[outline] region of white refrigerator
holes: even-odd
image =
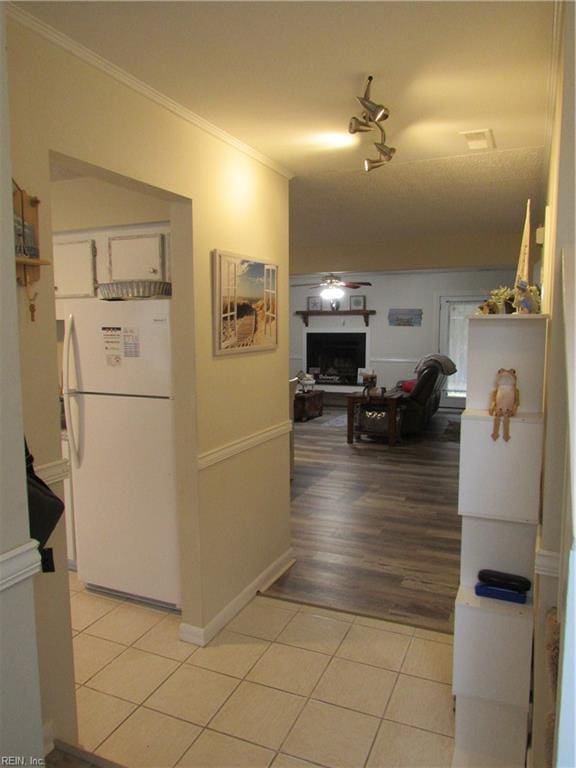
[[[178,541],[175,490],[169,299],[146,299],[108,302],[98,299],[57,300],[57,318],[64,321],[63,390],[67,429],[71,456],[78,574],[87,584],[173,605],[180,605]]]

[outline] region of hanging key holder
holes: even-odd
[[[34,292],[32,296],[29,289],[28,283],[25,287],[28,300],[28,307],[30,315],[31,322],[35,322],[36,306],[36,300],[38,296],[38,292]]]

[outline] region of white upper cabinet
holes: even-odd
[[[78,231],[56,233],[53,238],[55,298],[88,297],[97,295],[98,284],[129,280],[170,281],[170,226],[168,221],[150,224],[137,224]]]
[[[54,243],[53,254],[53,261],[55,292],[56,298],[73,297],[87,297],[95,295],[96,281],[96,273],[95,260],[96,256],[95,243],[93,239],[88,238],[62,243]]]
[[[165,280],[165,260],[164,235],[156,233],[111,236],[108,240],[108,249],[111,281],[136,280],[154,280],[161,281]]]

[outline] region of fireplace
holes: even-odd
[[[366,333],[313,333],[309,332],[307,336],[307,372],[313,375],[319,385],[357,385],[358,368],[364,368],[366,364]]]

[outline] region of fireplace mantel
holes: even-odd
[[[315,316],[362,316],[367,327],[369,326],[369,317],[376,314],[376,310],[301,310],[294,313],[301,317],[305,326],[308,327],[309,323],[309,318]]]

